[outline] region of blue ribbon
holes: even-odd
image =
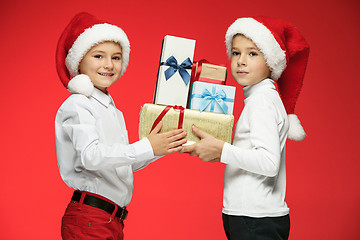
[[[234,99],[227,98],[225,91],[221,89],[220,91],[216,92],[216,88],[215,84],[212,88],[212,93],[207,89],[205,88],[202,93],[203,94],[192,94],[192,97],[196,97],[201,98],[201,100],[199,104],[200,112],[204,111],[208,106],[211,103],[210,112],[214,112],[215,102],[219,105],[224,114],[227,114],[228,110],[228,105],[224,102],[234,102]]]
[[[167,62],[162,62],[161,65],[169,66],[169,67],[165,72],[165,76],[166,80],[167,80],[173,76],[176,72],[177,71],[179,71],[179,73],[183,80],[186,85],[188,84],[190,80],[190,76],[186,69],[191,69],[192,67],[192,62],[189,58],[185,59],[179,66],[175,57],[174,56],[170,56],[166,61]]]

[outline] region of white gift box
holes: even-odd
[[[158,73],[156,86],[153,103],[163,105],[176,105],[186,107],[187,103],[189,90],[191,71],[195,47],[195,40],[188,39],[166,35],[163,41],[160,63]]]
[[[222,85],[211,83],[197,81],[192,84],[190,96],[189,107],[191,109],[203,111],[219,113],[228,114],[233,114],[234,103],[235,93],[236,88],[232,86]]]

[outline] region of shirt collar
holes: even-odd
[[[243,87],[245,99],[249,97],[256,92],[259,92],[265,90],[271,89],[276,90],[276,88],[274,84],[274,80],[267,78],[254,85],[251,85]]]
[[[113,100],[110,94],[108,93],[106,94],[100,90],[96,88],[94,88],[94,90],[91,96],[91,97],[95,99],[106,107],[110,107],[109,106],[111,102],[114,106],[114,104]]]

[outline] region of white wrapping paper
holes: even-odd
[[[165,65],[161,65],[161,63],[165,63],[172,55],[176,60],[179,66],[188,58],[193,61],[194,52],[195,48],[195,40],[187,39],[166,35],[163,41],[162,50],[158,74],[156,87],[154,95],[154,99],[153,103],[163,105],[176,105],[186,107],[188,98],[189,88],[190,82],[186,85],[178,70],[167,81],[165,75],[165,71],[170,67]],[[191,66],[190,69],[186,69],[186,71],[191,77]]]

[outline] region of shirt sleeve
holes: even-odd
[[[142,162],[146,160],[153,159],[154,155],[150,144],[145,142],[147,140],[141,140],[132,144],[127,144],[117,143],[110,145],[105,144],[100,141],[98,130],[96,126],[96,122],[91,105],[86,101],[86,97],[79,97],[77,101],[73,101],[63,107],[62,111],[61,126],[79,157],[80,157],[82,165],[89,170],[96,170],[110,168],[114,168]]]
[[[160,158],[162,156],[155,156],[150,159],[151,158],[149,158],[143,161],[134,163],[132,165],[133,171],[137,171],[142,169],[146,167],[146,166]],[[146,149],[150,148],[152,150],[151,144],[147,138],[145,138],[139,141],[134,143],[133,145],[136,145],[136,148],[142,149]]]
[[[235,146],[228,143],[225,143],[222,151],[221,162],[243,169],[250,172],[271,177],[276,176],[279,170],[280,166],[281,150],[279,132],[274,108],[263,106],[265,107],[258,108],[249,115],[249,123],[250,131],[249,135],[250,139],[251,147],[250,149],[246,149]]]

